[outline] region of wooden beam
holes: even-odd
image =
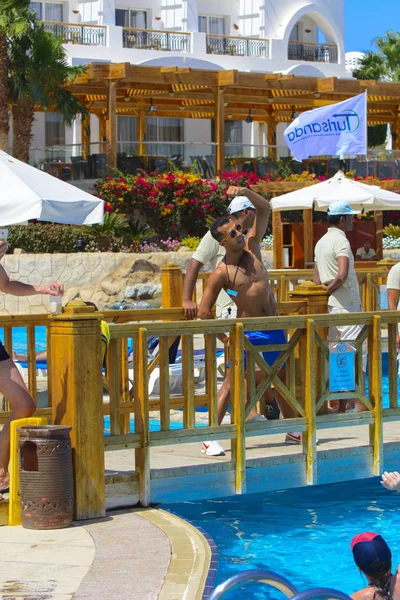
[[[82,157],[85,161],[90,153],[90,142],[91,138],[90,125],[90,114],[86,118],[81,120],[81,133],[82,155]]]
[[[267,121],[267,134],[268,156],[271,158],[277,158],[276,139],[276,123],[275,118],[273,114],[269,114]]]
[[[219,176],[224,169],[225,163],[225,120],[224,97],[224,88],[218,87],[216,92],[215,132],[217,147],[216,160],[216,172]]]
[[[106,164],[114,169],[117,164],[117,126],[116,103],[116,99],[117,81],[111,81],[110,79],[109,83],[107,112],[106,123]]]

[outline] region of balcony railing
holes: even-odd
[[[288,60],[296,60],[318,62],[338,63],[338,50],[336,45],[297,42],[293,41],[289,41],[288,52]]]
[[[123,47],[128,48],[143,49],[165,51],[181,51],[190,52],[190,33],[176,32],[172,32],[160,30],[151,30],[131,28],[123,28]]]
[[[207,54],[213,54],[254,57],[268,57],[269,49],[269,41],[265,39],[225,36],[221,35],[210,35],[207,36]]]
[[[43,21],[45,30],[53,34],[62,38],[64,43],[69,43],[85,45],[106,45],[106,26],[79,24],[72,24],[60,22],[55,22]]]

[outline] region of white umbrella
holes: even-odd
[[[0,196],[0,225],[12,225],[34,219],[52,222],[70,224],[82,224],[89,225],[102,222],[104,213],[104,201],[75,187],[14,158],[0,150],[0,183],[1,187]]]
[[[328,180],[317,184],[279,196],[271,201],[272,209],[281,211],[290,210],[297,210],[314,208],[321,211],[326,211],[328,207],[332,202],[340,200],[348,202],[355,210],[362,210],[364,207],[366,211],[379,210],[400,210],[400,195],[380,188],[374,185],[370,185],[346,178],[340,170],[335,176]]]

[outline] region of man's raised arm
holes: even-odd
[[[271,209],[269,200],[266,199],[256,192],[248,188],[236,187],[232,186],[228,188],[227,194],[237,196],[239,195],[246,196],[254,206],[257,212],[257,215],[252,228],[249,233],[249,237],[254,238],[258,245],[260,244],[265,235],[268,225]]]

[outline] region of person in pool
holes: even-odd
[[[350,546],[353,553],[353,557],[356,564],[359,569],[366,577],[368,581],[368,586],[358,591],[350,596],[356,600],[400,600],[400,576],[398,572],[392,575],[392,556],[390,548],[382,537],[378,534],[371,532],[365,532],[355,536],[352,541]]]
[[[247,232],[240,225],[225,217],[218,218],[211,226],[211,234],[226,250],[225,256],[213,271],[201,300],[198,313],[200,319],[214,319],[212,310],[220,292],[223,288],[236,304],[239,317],[258,317],[277,316],[274,296],[271,289],[268,273],[262,262],[260,245],[268,224],[270,213],[270,202],[248,188],[233,187],[228,188],[228,195],[246,196],[254,206],[256,215],[253,225]],[[286,338],[283,330],[247,332],[246,336],[252,344],[264,346],[279,344],[286,344]],[[227,410],[229,395],[223,384],[218,392],[218,421],[220,425]],[[284,417],[294,417],[294,412],[275,390],[276,399]],[[274,363],[281,352],[263,352],[263,357],[270,366]],[[289,432],[286,440],[295,443],[301,443],[301,434]],[[221,333],[218,337],[225,345],[229,343],[229,337]],[[212,444],[218,444],[220,456],[225,453],[215,440]]]

